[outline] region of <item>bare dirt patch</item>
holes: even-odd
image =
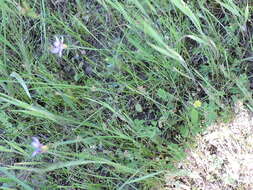
[[[177,165],[178,171],[175,173],[168,173],[166,176],[166,189],[175,190],[215,190],[219,189],[224,190],[252,190],[253,188],[253,114],[247,110],[245,108],[241,102],[238,102],[235,107],[235,118],[229,123],[218,123],[211,126],[207,129],[205,133],[198,136],[196,142],[196,149],[187,150],[187,158]]]

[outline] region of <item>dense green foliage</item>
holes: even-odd
[[[218,118],[225,120],[229,119],[230,107],[238,97],[246,102],[251,110],[253,105],[251,89],[253,52],[252,44],[253,24],[252,5],[246,1],[226,0],[200,0],[184,2],[180,0],[56,0],[32,0],[28,1],[0,0],[1,15],[0,36],[0,150],[1,156],[0,179],[1,188],[8,189],[19,186],[23,189],[87,189],[91,190],[108,189],[130,190],[158,188],[163,182],[163,174],[173,168],[174,163],[184,158],[184,148],[191,145],[194,136]],[[56,36],[64,38],[64,42],[68,47],[64,49],[62,57],[49,52]],[[32,157],[33,148],[31,145],[32,137],[37,137],[43,145],[47,145],[48,149],[45,153]]]

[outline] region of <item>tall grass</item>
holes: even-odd
[[[0,5],[1,13],[0,42],[0,105],[1,143],[0,147],[1,157],[0,179],[3,189],[19,188],[28,189],[147,189],[162,187],[164,173],[172,170],[175,163],[185,157],[184,149],[191,146],[194,136],[214,121],[227,118],[234,100],[243,99],[252,108],[251,78],[252,26],[252,5],[229,0],[211,2],[206,0],[185,2],[181,0],[155,1],[151,0],[119,1],[106,0],[86,1],[24,1],[20,3],[12,0],[1,0]],[[61,58],[49,53],[55,35],[63,36],[68,47]],[[38,137],[42,145],[48,146],[48,151],[32,157],[33,148],[30,144],[34,136]],[[197,100],[203,103],[200,107],[193,104]]]

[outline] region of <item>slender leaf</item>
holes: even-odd
[[[30,99],[32,99],[29,91],[27,86],[25,82],[19,74],[15,72],[12,72],[10,76],[13,77],[18,81],[25,91],[27,95]]]

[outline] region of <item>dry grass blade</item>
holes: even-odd
[[[240,101],[235,108],[235,119],[231,122],[227,124],[223,123],[219,123],[212,126],[201,136],[200,134],[197,139],[197,146],[195,150],[188,150],[188,155],[186,160],[178,164],[179,173],[171,173],[166,176],[166,179],[169,189],[177,190],[200,189],[207,189],[211,190],[222,189],[244,189],[248,190],[253,189],[253,147],[252,143],[253,137],[253,115],[244,109]]]

